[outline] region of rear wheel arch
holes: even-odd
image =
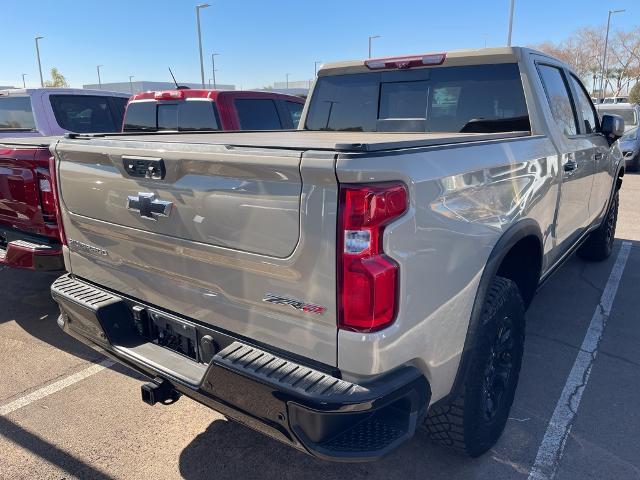
[[[537,222],[531,219],[523,219],[510,227],[504,232],[494,247],[488,259],[479,283],[474,302],[462,354],[453,386],[449,394],[437,401],[434,405],[439,405],[448,403],[460,393],[466,373],[470,366],[470,361],[481,323],[482,311],[486,297],[495,277],[499,275],[514,281],[520,290],[526,309],[535,293],[539,282],[542,259],[542,232]],[[529,275],[517,280],[503,274],[517,274],[518,258],[525,251],[534,253],[536,261],[529,264],[535,265]],[[522,292],[523,287],[526,291]]]
[[[542,242],[538,236],[539,228],[537,232],[530,231],[526,232],[520,232],[525,236],[517,235],[515,243],[511,243],[508,248],[502,251],[498,269],[495,275],[509,279],[515,282],[519,289],[526,308],[530,305],[537,289],[540,277],[542,265]]]

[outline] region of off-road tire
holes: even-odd
[[[612,253],[616,227],[619,203],[619,191],[616,190],[606,216],[603,222],[598,229],[593,231],[579,249],[577,254],[583,259],[595,261],[601,261],[607,259]]]
[[[516,390],[523,355],[525,331],[524,304],[518,288],[513,281],[497,276],[493,281],[486,296],[470,361],[459,395],[445,405],[435,405],[430,409],[422,427],[433,441],[473,457],[479,456],[491,448],[496,442],[504,429]],[[498,375],[498,379],[490,380],[494,374],[505,371],[496,367],[501,364],[504,355],[508,355],[510,366],[504,382],[504,375]],[[501,382],[503,386],[498,397],[489,394],[486,385],[493,384],[492,390],[496,389],[495,382]],[[504,335],[510,335],[507,344],[509,348],[498,355],[496,346],[503,345]],[[492,402],[489,398],[497,398],[497,402]]]

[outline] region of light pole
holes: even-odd
[[[291,74],[287,73],[286,74],[286,88],[288,91],[289,87],[289,75]]]
[[[97,72],[99,87],[99,89],[102,89],[101,79],[100,72],[100,67],[104,66],[102,65],[98,65],[96,66]]]
[[[221,54],[217,53],[213,53],[211,54],[212,64],[212,72],[213,88],[214,90],[217,88],[216,84],[215,71],[216,73],[215,64],[215,56],[219,56]]]
[[[314,64],[314,78],[318,76],[317,75],[318,65],[322,63],[322,61],[315,61]]]
[[[368,58],[371,58],[372,56],[372,40],[375,39],[382,37],[379,35],[373,35],[368,37]]]
[[[515,0],[511,0],[510,5],[509,18],[508,39],[507,46],[511,46],[512,42],[512,34],[513,18],[514,14]]]
[[[606,73],[606,67],[608,44],[608,40],[610,27],[610,23],[612,14],[624,12],[626,9],[620,9],[618,10],[609,10],[608,15],[607,27],[606,31],[604,51],[602,68],[602,72],[600,86],[600,100],[604,99],[604,88],[606,88],[606,84],[604,84],[605,77]]]
[[[130,90],[132,95],[134,93],[133,88],[132,82],[132,78],[134,78],[134,77],[133,75],[129,76]]]
[[[199,47],[200,62],[201,72],[201,78],[202,88],[205,89],[205,80],[204,67],[202,47],[202,43],[200,21],[200,9],[206,8],[210,6],[209,4],[205,3],[204,4],[200,4],[196,6],[197,28]]]
[[[39,46],[39,40],[43,39],[45,37],[41,36],[36,36],[38,37],[35,37],[36,50],[38,66],[39,70],[40,79],[41,83],[41,87],[44,87],[44,83],[41,64]]]
[[[28,75],[24,73],[22,74],[23,88],[27,89],[26,88],[25,76]]]

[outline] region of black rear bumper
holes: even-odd
[[[65,275],[52,284],[52,295],[62,309],[59,324],[68,333],[88,344],[100,346],[116,360],[152,378],[165,380],[178,392],[187,396],[263,433],[323,459],[341,461],[364,461],[378,459],[414,435],[419,419],[425,414],[430,398],[430,389],[427,381],[418,368],[407,366],[359,385],[341,379],[337,370],[250,344],[245,340],[184,319],[185,324],[196,329],[199,341],[197,361],[149,341],[139,335],[135,325],[136,316],[146,308],[154,308],[102,289],[69,275]]]
[[[62,251],[62,247],[60,243],[49,238],[31,234],[5,226],[0,225],[0,266],[5,265],[14,268],[43,271],[64,271],[64,261]]]

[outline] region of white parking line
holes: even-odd
[[[30,404],[70,386],[99,372],[114,365],[116,363],[108,359],[106,359],[101,362],[44,387],[31,393],[17,399],[5,405],[0,406],[0,416],[4,416]]]
[[[534,465],[529,475],[528,480],[545,480],[554,478],[561,460],[567,439],[569,435],[593,366],[603,334],[631,248],[631,242],[623,242],[599,303],[595,311],[579,352],[554,411],[537,454]]]

